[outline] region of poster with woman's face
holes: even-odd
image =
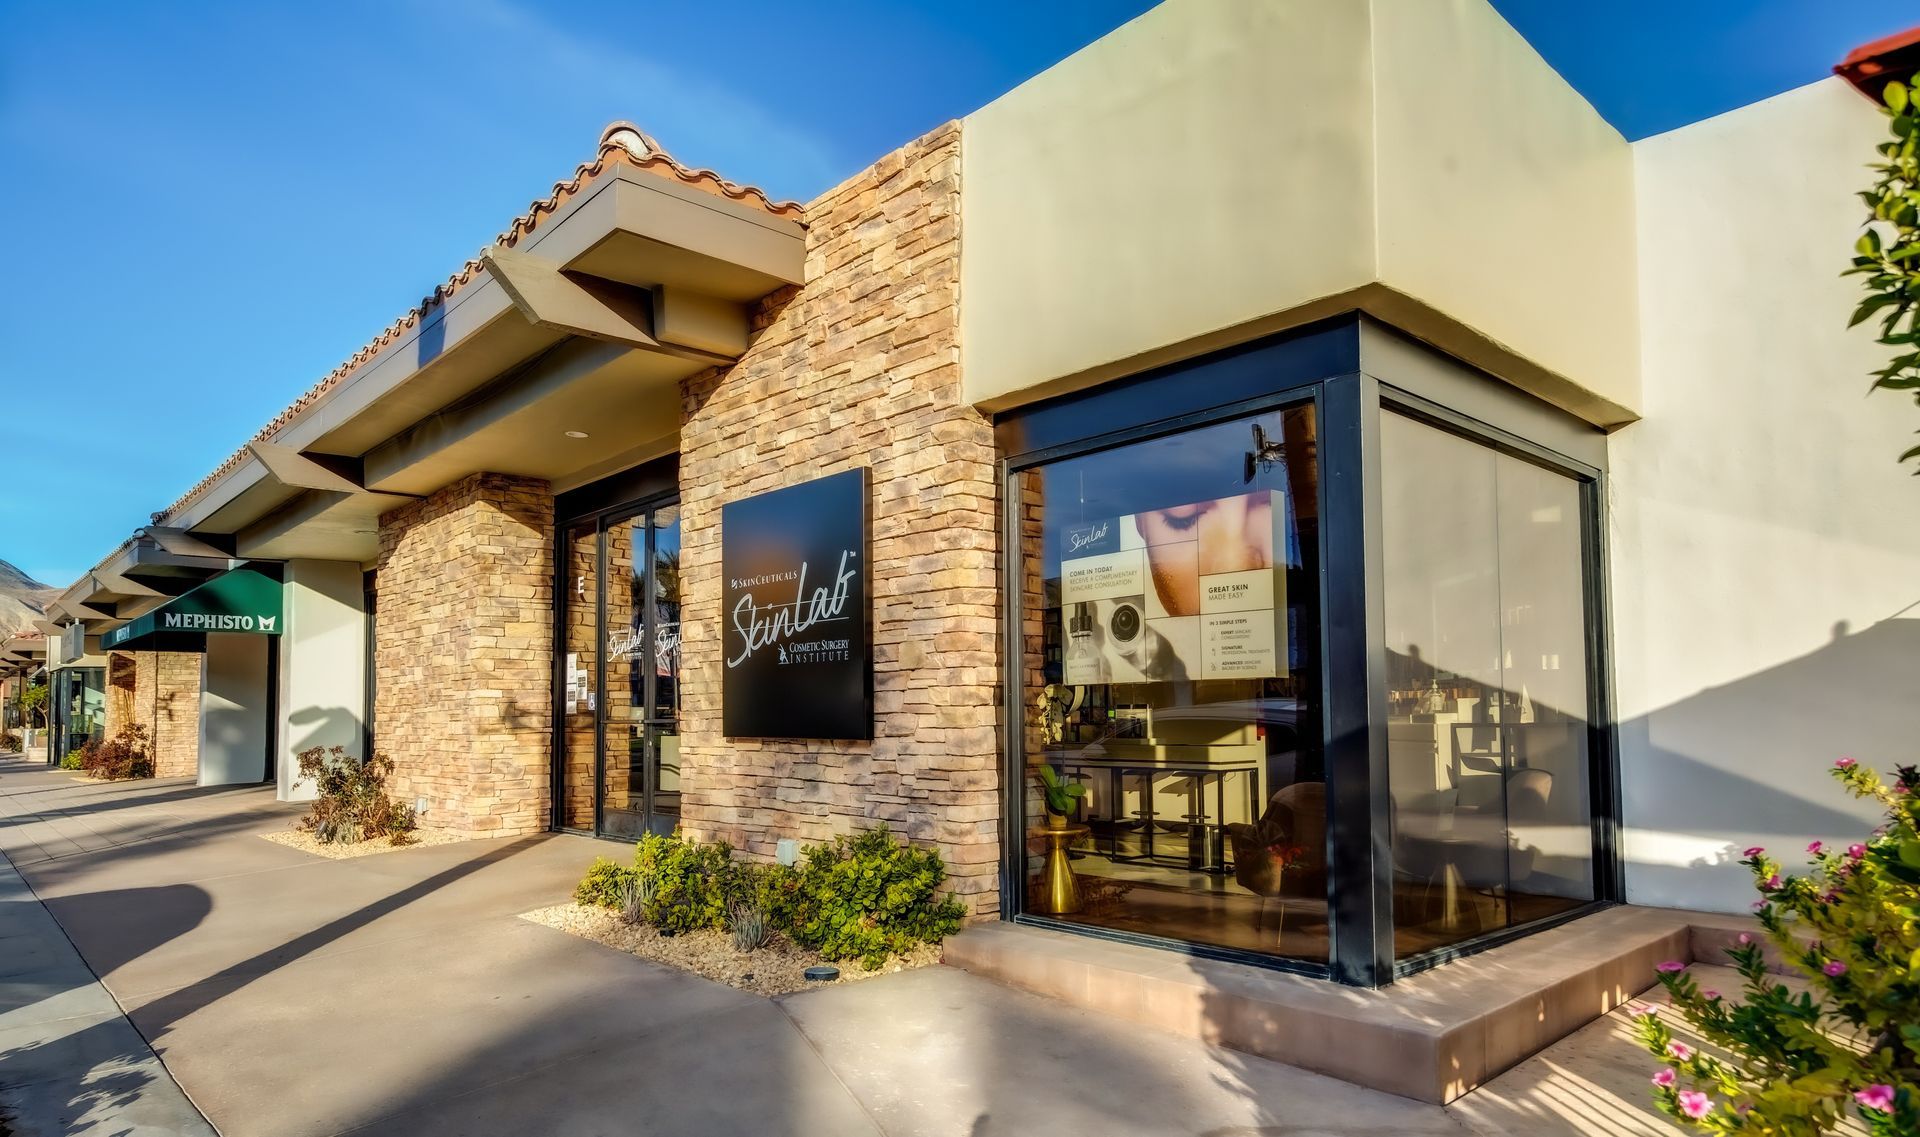
[[[1065,528],[1061,567],[1061,591],[1065,638],[1064,679],[1068,684],[1276,677],[1287,675],[1284,565],[1276,561],[1276,550],[1284,550],[1284,496],[1279,490],[1263,491],[1137,513]]]

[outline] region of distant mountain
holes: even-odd
[[[36,581],[10,563],[0,560],[0,634],[31,629],[33,620],[42,616],[46,606],[58,595],[60,590]]]

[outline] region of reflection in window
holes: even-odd
[[[1389,767],[1393,813],[1395,954],[1403,956],[1571,909],[1594,897],[1592,817],[1589,791],[1587,638],[1580,485],[1570,478],[1389,411],[1382,416],[1382,515],[1386,637],[1389,672]]]
[[[1326,831],[1319,668],[1318,493],[1313,410],[1301,406],[1040,466],[1019,475],[1023,615],[1028,912],[1078,923],[1250,951],[1321,960],[1328,954]],[[1065,811],[1049,821],[1047,782]]]

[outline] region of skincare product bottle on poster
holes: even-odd
[[[1068,626],[1069,639],[1064,666],[1067,682],[1074,685],[1103,684],[1110,681],[1110,670],[1098,643],[1093,605],[1083,601],[1075,604]]]

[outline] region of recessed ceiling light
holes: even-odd
[[[574,439],[584,439],[590,436],[586,432],[577,430],[568,430],[564,432],[566,437]]]

